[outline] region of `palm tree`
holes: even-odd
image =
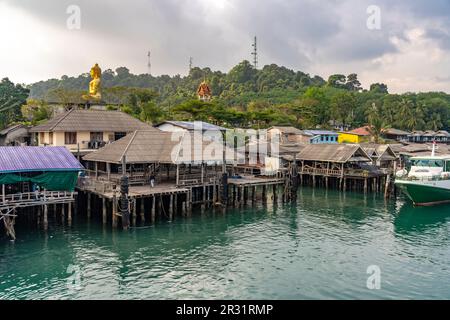
[[[430,121],[429,119],[428,126],[434,131],[438,131],[441,127],[442,129],[443,124],[442,123],[440,114],[436,113],[433,113],[431,116]]]

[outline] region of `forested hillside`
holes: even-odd
[[[209,69],[193,68],[187,77],[175,76],[162,76],[154,77],[148,74],[134,75],[125,66],[114,70],[104,70],[102,75],[103,97],[106,102],[145,121],[154,122],[166,119],[205,120],[228,126],[249,127],[265,127],[276,124],[292,125],[302,128],[326,128],[336,124],[346,127],[354,127],[370,123],[374,127],[394,127],[407,130],[427,130],[450,129],[450,95],[445,93],[410,93],[399,95],[389,94],[386,84],[372,84],[369,88],[363,89],[356,74],[342,75],[331,75],[327,80],[272,64],[257,70],[247,61],[243,61],[226,73]],[[90,80],[89,74],[83,74],[77,77],[62,76],[61,79],[53,79],[29,85],[31,102],[21,112],[35,121],[45,119],[48,114],[44,100],[48,102],[76,102],[87,88]],[[196,100],[196,91],[199,84],[205,78],[213,91],[214,99],[209,103],[203,103]]]

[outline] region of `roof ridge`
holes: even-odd
[[[131,138],[124,151],[120,159],[122,161],[129,148],[131,145],[131,144],[134,140],[137,134],[137,132],[140,130],[135,130],[132,137]]]
[[[70,114],[71,114],[74,109],[75,111],[75,108],[73,108],[70,110],[57,121],[56,124],[55,124],[51,127],[49,131],[53,131],[57,125],[59,125],[61,122],[62,121]]]

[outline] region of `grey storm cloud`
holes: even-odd
[[[261,64],[277,63],[296,69],[314,72],[313,67],[322,64],[352,66],[379,58],[386,54],[397,52],[398,48],[391,40],[392,36],[409,42],[404,31],[416,27],[424,28],[426,37],[436,40],[443,50],[450,50],[449,40],[450,18],[450,0],[426,0],[397,1],[379,0],[239,0],[65,0],[0,0],[24,11],[55,29],[65,30],[67,16],[66,10],[69,5],[78,5],[81,9],[83,34],[105,44],[105,51],[97,54],[113,56],[121,51],[121,56],[115,60],[123,61],[122,65],[133,67],[139,72],[145,72],[146,50],[152,50],[157,73],[186,74],[189,56],[193,56],[195,64],[225,71],[244,59],[251,59],[251,43],[254,35],[258,35],[260,59]],[[366,11],[369,5],[377,5],[381,8],[382,30],[369,30],[366,26],[368,15]]]

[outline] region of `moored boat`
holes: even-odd
[[[420,206],[428,206],[446,203],[450,203],[450,155],[444,156],[434,156],[434,150],[432,155],[428,157],[415,157],[411,158],[411,167],[409,171],[405,170],[397,172],[395,184],[402,190],[415,205]]]

